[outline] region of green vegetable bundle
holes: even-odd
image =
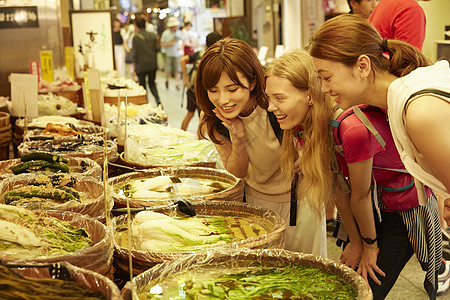
[[[351,299],[356,299],[356,295],[352,288],[342,279],[335,275],[327,273],[319,269],[307,266],[295,265],[290,265],[282,267],[252,267],[246,270],[232,270],[227,274],[217,277],[217,270],[211,272],[204,272],[200,275],[189,275],[184,279],[182,284],[174,289],[167,290],[167,293],[157,294],[149,293],[148,298],[153,299],[207,299],[211,300],[218,299],[232,299],[236,300],[253,299],[321,299],[325,300],[330,299],[336,300]],[[185,297],[179,297],[179,291],[185,292]]]
[[[50,217],[41,212],[31,211],[23,208],[0,204],[0,231],[2,234],[0,237],[0,251],[7,251],[8,253],[19,254],[24,253],[38,256],[45,255],[49,255],[61,253],[74,252],[88,246],[92,245],[93,243],[89,236],[88,232],[82,228],[77,228],[68,223],[52,217]]]

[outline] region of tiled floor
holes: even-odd
[[[386,299],[393,300],[412,300],[429,299],[423,287],[423,281],[425,274],[421,269],[417,260],[414,256],[406,266],[393,288]],[[169,90],[164,86],[165,78],[163,72],[158,72],[157,77],[157,84],[158,90],[162,103],[167,114],[169,123],[176,128],[180,128],[182,120],[186,114],[186,98],[184,95],[184,103],[181,108],[181,101],[182,91],[175,90],[175,79],[171,78],[169,81]],[[340,250],[335,244],[335,240],[330,235],[327,239],[328,243],[328,255],[330,259],[339,260]],[[188,132],[196,133],[199,120],[196,113],[188,128]],[[450,299],[450,290],[438,297],[439,300]],[[156,105],[153,97],[150,93],[150,101]]]

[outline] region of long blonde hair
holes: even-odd
[[[312,103],[311,107],[305,118],[303,124],[304,128],[302,137],[304,144],[301,149],[303,154],[300,163],[301,176],[299,181],[298,194],[299,199],[306,197],[313,211],[320,217],[323,213],[323,209],[326,203],[331,200],[332,175],[330,167],[331,163],[330,159],[333,154],[331,140],[330,129],[328,124],[334,110],[334,106],[329,96],[321,92],[321,82],[314,69],[312,58],[306,51],[298,49],[291,51],[272,61],[266,69],[266,77],[272,75],[289,80],[296,89],[303,91],[307,91],[311,97]],[[294,174],[294,161],[298,155],[295,145],[294,134],[294,129],[284,131],[283,135],[281,165],[281,169],[286,175],[291,176]]]

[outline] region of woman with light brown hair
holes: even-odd
[[[268,104],[265,92],[265,80],[263,68],[252,48],[244,42],[233,38],[225,38],[212,45],[204,54],[198,67],[195,92],[198,106],[204,112],[200,124],[201,134],[212,141],[220,154],[225,170],[244,180],[246,203],[255,204],[277,212],[286,221],[286,249],[326,256],[326,233],[324,216],[317,217],[307,200],[291,197],[291,185],[296,188],[295,176],[292,172],[287,175],[283,174],[280,167],[282,130],[274,114],[267,111]]]
[[[341,15],[326,22],[313,34],[309,50],[314,62],[315,68],[322,80],[322,91],[333,96],[341,108],[346,109],[359,104],[368,104],[382,109],[388,114],[381,118],[387,119],[399,155],[408,173],[414,176],[414,185],[419,205],[407,210],[391,210],[381,207],[381,215],[387,216],[380,224],[385,227],[387,220],[394,219],[401,226],[405,226],[411,246],[426,272],[425,287],[431,298],[435,298],[437,270],[441,263],[442,250],[439,218],[435,196],[429,192],[429,187],[449,197],[450,183],[450,136],[448,122],[450,115],[450,72],[448,62],[442,61],[433,65],[422,53],[405,42],[382,39],[373,26],[359,16],[351,15]],[[361,271],[364,276],[377,282],[384,282],[374,274],[379,269],[390,269],[392,264],[388,263],[380,266],[380,262],[386,253],[376,251],[377,243],[370,244],[364,243],[365,249],[374,248],[369,257],[362,260]],[[356,206],[364,202],[370,195],[370,188],[360,190],[359,196],[353,195],[350,201]],[[376,171],[367,161],[360,161],[357,169],[360,174],[369,174]],[[360,227],[362,237],[372,240],[377,238],[371,226]],[[385,243],[395,245],[396,239],[377,242],[381,245]],[[355,217],[363,222],[364,216],[356,209]],[[376,296],[378,288],[372,281],[371,286]],[[370,175],[366,181],[370,184]]]

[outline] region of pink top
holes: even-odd
[[[372,12],[369,18],[369,22],[373,24],[382,37],[388,39],[392,39],[404,41],[422,50],[423,43],[425,38],[426,28],[426,19],[424,11],[418,3],[414,0],[381,0],[381,1]]]
[[[379,109],[371,108],[362,111],[387,143],[384,149],[375,138],[355,114],[348,115],[341,123],[339,130],[340,140],[343,146],[343,152],[346,163],[353,163],[373,158],[373,166],[377,167],[395,169],[404,169],[404,166],[396,149],[388,123],[386,119],[386,114]],[[408,210],[418,205],[418,197],[414,184],[412,187],[402,192],[391,192],[383,190],[383,194],[382,198],[385,206],[392,210]],[[410,174],[374,168],[373,174],[377,184],[389,188],[400,188],[408,185],[412,182],[413,178]],[[348,166],[338,162],[344,176],[348,177]],[[427,192],[429,197],[430,192],[428,188]],[[341,144],[337,140],[336,144]]]

